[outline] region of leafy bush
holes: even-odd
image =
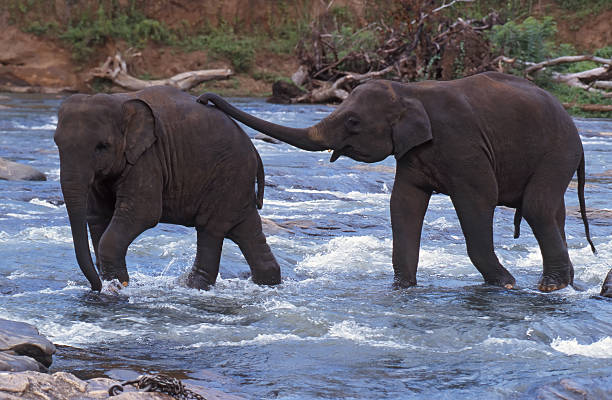
[[[54,22],[50,22],[42,23],[38,21],[34,21],[24,28],[24,32],[30,33],[34,34],[38,36],[44,35],[50,31],[54,31],[58,29],[58,24]]]
[[[141,47],[149,40],[170,44],[174,42],[176,38],[173,32],[161,22],[147,18],[140,13],[133,10],[126,14],[107,13],[101,5],[93,17],[84,14],[80,20],[68,28],[60,37],[71,45],[75,59],[82,60],[88,57],[93,51],[94,46],[101,45],[111,38],[123,39],[133,46]]]
[[[556,32],[556,24],[552,17],[544,17],[541,21],[533,17],[528,17],[520,24],[510,21],[503,25],[494,26],[489,37],[496,51],[509,57],[516,57],[524,61],[532,61],[536,62],[541,61],[551,55],[554,50],[554,44],[552,40]]]
[[[220,28],[212,29],[205,33],[185,38],[182,44],[184,49],[188,51],[199,50],[207,50],[214,56],[227,58],[232,64],[237,72],[246,72],[250,70],[253,64],[255,57],[255,47],[257,39],[253,37],[241,37],[235,34],[232,28],[223,24]]]

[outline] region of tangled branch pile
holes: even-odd
[[[598,93],[605,97],[611,96],[612,60],[603,57],[577,56],[551,57],[551,49],[547,47],[552,41],[556,28],[551,18],[544,18],[542,23],[531,17],[519,24],[512,22],[506,23],[495,10],[479,20],[456,17],[449,11],[459,3],[470,3],[474,0],[446,0],[442,2],[427,0],[401,0],[391,13],[357,30],[346,24],[330,11],[311,23],[311,34],[298,44],[299,69],[292,77],[292,82],[308,91],[304,94],[287,96],[290,102],[302,102],[311,103],[340,101],[346,98],[352,89],[364,81],[376,78],[383,78],[406,82],[428,79],[448,80],[492,70],[522,74],[529,79],[534,79],[534,73],[546,70],[552,81]],[[599,68],[565,74],[560,64],[586,60],[600,64]],[[517,32],[522,32],[526,37],[516,37]],[[608,110],[609,105],[603,105],[602,111]]]
[[[401,81],[411,81],[423,79],[439,79],[446,80],[494,69],[490,45],[483,32],[502,22],[497,12],[492,12],[485,17],[477,20],[451,19],[441,11],[455,3],[457,0],[434,8],[433,2],[410,1],[399,2],[392,19],[373,22],[361,29],[354,31],[350,28],[338,25],[337,19],[325,14],[311,24],[311,36],[298,44],[298,56],[302,67],[293,77],[294,83],[308,88],[308,93],[295,99],[296,102],[318,102],[344,99],[353,88],[365,80],[381,77]]]

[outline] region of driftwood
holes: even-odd
[[[583,89],[587,91],[601,94],[603,97],[612,98],[612,92],[608,92],[612,87],[612,59],[608,59],[589,55],[576,55],[574,56],[564,56],[536,63],[512,59],[502,56],[495,59],[494,62],[498,64],[498,70],[503,71],[503,64],[517,65],[525,68],[523,74],[527,79],[534,80],[532,74],[544,70],[548,67],[561,64],[585,61],[592,61],[603,65],[602,66],[580,72],[572,73],[567,73],[551,72],[552,79],[556,82]],[[586,111],[610,111],[609,105],[577,105],[573,103],[566,103],[568,108],[577,106]]]
[[[212,80],[229,78],[234,73],[229,69],[218,69],[189,71],[181,73],[166,79],[152,80],[142,80],[134,77],[129,74],[127,68],[127,64],[124,60],[120,52],[116,52],[115,56],[109,57],[101,67],[92,70],[90,79],[97,78],[107,79],[111,81],[115,84],[125,89],[136,91],[148,87],[160,85],[172,86],[184,91],[188,90],[202,82]]]
[[[349,73],[332,83],[330,82],[321,82],[321,87],[320,87],[292,100],[295,103],[319,103],[343,100],[349,95],[350,89],[346,86],[353,83],[359,84],[369,80],[381,77],[393,70],[393,66],[390,66],[382,70],[363,74]]]
[[[568,103],[562,103],[565,108],[570,108],[577,107],[584,111],[599,112],[612,112],[612,105],[600,104],[588,104]]]
[[[528,76],[532,73],[542,69],[546,67],[560,64],[565,63],[570,63],[584,61],[591,61],[602,64],[607,65],[608,69],[612,63],[612,59],[607,59],[590,55],[580,55],[576,56],[564,56],[548,60],[533,64],[525,69],[524,73]]]

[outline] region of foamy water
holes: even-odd
[[[536,388],[567,378],[612,394],[612,385],[601,378],[612,376],[612,302],[597,297],[602,280],[612,265],[611,188],[612,138],[599,133],[612,131],[612,121],[578,120],[587,156],[587,205],[598,212],[591,215],[591,232],[599,254],[590,253],[579,216],[570,212],[566,224],[570,256],[575,267],[576,287],[544,295],[535,289],[542,269],[539,248],[525,221],[520,239],[513,240],[513,210],[498,208],[495,217],[495,239],[498,258],[517,279],[518,289],[509,291],[482,285],[482,278],[470,262],[452,203],[446,196],[433,195],[424,225],[416,288],[393,291],[392,244],[388,205],[394,176],[394,159],[368,166],[343,158],[330,165],[328,153],[309,153],[286,146],[254,141],[264,161],[267,184],[263,211],[268,241],[282,268],[283,283],[275,287],[261,287],[250,282],[248,268],[236,244],[225,241],[218,284],[208,292],[187,289],[183,283],[194,259],[196,237],[194,229],[163,224],[142,234],[131,246],[127,258],[131,284],[124,290],[106,282],[101,294],[91,292],[75,261],[70,229],[59,185],[59,160],[52,138],[59,98],[10,95],[11,108],[0,110],[0,156],[29,164],[47,173],[48,182],[0,182],[0,317],[32,323],[60,347],[51,369],[71,371],[84,378],[104,375],[121,379],[136,372],[165,371],[190,380],[252,398],[302,399],[329,398],[381,399],[428,398],[529,398]],[[321,106],[278,106],[250,100],[236,102],[240,107],[263,118],[293,126],[307,126],[326,116],[332,108]],[[570,211],[578,206],[575,184],[567,192],[566,203]]]

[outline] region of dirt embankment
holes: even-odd
[[[0,37],[0,91],[24,92],[29,91],[49,92],[76,91],[88,92],[94,90],[90,81],[90,70],[101,65],[108,56],[114,55],[117,50],[124,52],[129,46],[123,42],[107,41],[105,45],[96,48],[89,58],[83,61],[75,61],[67,44],[50,35],[37,36],[23,31],[26,19],[52,22],[61,27],[83,14],[84,10],[96,11],[101,3],[106,10],[116,6],[126,10],[134,4],[128,0],[55,0],[24,12],[15,7],[0,7],[0,27],[3,33]],[[204,26],[216,26],[229,23],[236,33],[267,32],[273,36],[274,25],[281,21],[313,18],[325,11],[328,3],[315,0],[276,1],[260,0],[230,0],[221,2],[214,0],[135,0],[136,8],[147,17],[162,22],[172,28],[187,26],[193,29]],[[194,70],[232,67],[228,60],[213,58],[204,50],[187,52],[171,47],[150,43],[127,59],[130,73],[135,76],[166,78],[185,71]],[[249,73],[238,74],[229,80],[206,84],[207,88],[221,91],[228,95],[263,95],[271,92],[270,76],[290,76],[298,67],[297,56],[290,54],[279,54],[263,49],[257,49],[254,66]],[[555,7],[553,1],[541,1],[534,14],[554,15],[557,21],[560,41],[572,43],[578,49],[586,51],[612,44],[612,30],[610,26],[612,11],[604,12],[589,19],[587,23],[576,26],[575,22],[565,24],[562,11]],[[367,11],[368,0],[335,0],[332,5],[349,9],[358,21],[363,21]],[[10,4],[19,2],[9,0]]]
[[[131,47],[123,42],[108,41],[101,47],[97,47],[88,59],[77,61],[73,58],[68,45],[51,35],[37,36],[23,31],[24,26],[33,21],[41,21],[63,27],[85,14],[94,15],[100,5],[107,10],[113,7],[128,10],[135,5],[136,9],[148,18],[163,22],[167,26],[174,29],[184,27],[195,30],[199,27],[215,27],[221,24],[231,25],[232,30],[239,34],[254,32],[272,32],[274,21],[313,17],[324,11],[325,3],[315,0],[276,1],[260,0],[230,0],[221,2],[214,0],[137,0],[133,2],[126,0],[56,0],[52,2],[43,2],[25,11],[17,6],[18,1],[8,0],[8,6],[0,6],[0,28],[3,33],[0,37],[0,91],[33,92],[92,91],[90,76],[91,69],[100,66],[108,56],[114,55],[117,50],[124,51]],[[149,42],[146,46],[135,51],[127,60],[130,73],[135,76],[166,78],[185,71],[232,67],[229,61],[221,59],[213,59],[203,50],[186,52],[182,50]],[[290,76],[297,68],[297,58],[290,54],[276,54],[266,50],[256,51],[254,66],[249,74],[240,74],[230,80],[214,84],[227,93],[238,95],[262,95],[271,91],[271,82],[253,77]],[[349,7],[354,14],[362,18],[364,0],[335,0],[335,6]]]

